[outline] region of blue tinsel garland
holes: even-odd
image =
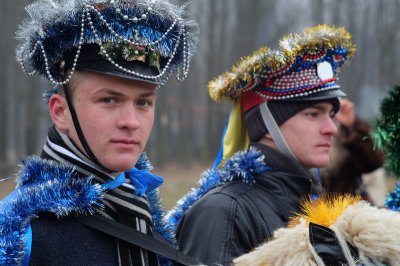
[[[198,187],[197,189],[192,189],[189,193],[179,200],[177,204],[167,215],[165,219],[170,232],[175,232],[178,224],[185,212],[198,200],[211,189],[219,185],[230,182],[234,180],[241,180],[245,183],[252,184],[255,182],[255,176],[271,168],[266,165],[264,161],[264,155],[259,151],[252,147],[250,147],[248,151],[242,151],[238,152],[225,162],[221,169],[213,169],[205,171],[201,176]]]
[[[21,170],[18,175],[17,185],[19,188],[11,201],[5,202],[0,202],[0,265],[20,265],[25,255],[25,245],[26,241],[25,236],[27,226],[30,222],[39,212],[46,211],[51,212],[60,217],[66,216],[73,212],[78,214],[83,213],[93,213],[95,207],[101,207],[99,201],[103,195],[104,189],[98,184],[92,184],[92,177],[81,179],[73,178],[75,168],[52,161],[42,159],[35,156],[23,160]],[[148,194],[147,196],[152,212],[152,217],[155,231],[165,238],[170,244],[175,244],[173,234],[169,232],[162,219],[164,212],[159,200],[158,189]],[[151,170],[152,166],[144,153],[139,159],[136,166],[138,169]],[[161,258],[162,265],[172,265],[168,260]]]
[[[18,183],[27,185],[19,188],[16,192],[15,197],[11,202],[3,202],[0,207],[0,265],[19,265],[24,257],[26,227],[37,214],[42,211],[48,211],[54,213],[59,217],[68,215],[72,212],[81,213],[92,213],[94,207],[99,206],[98,201],[104,191],[99,184],[91,185],[92,178],[81,179],[69,178],[74,168],[55,163],[50,163],[37,157],[33,157],[23,161],[23,169],[21,172],[21,179]]]
[[[391,193],[388,194],[386,200],[385,199],[385,204],[386,208],[387,208],[394,211],[400,211],[400,183],[397,183],[396,186],[395,190]]]

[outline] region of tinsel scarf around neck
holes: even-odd
[[[37,217],[38,213],[45,211],[53,213],[58,217],[63,217],[72,214],[93,213],[95,208],[101,207],[100,201],[105,191],[101,185],[92,183],[92,177],[84,178],[75,178],[75,168],[50,160],[42,159],[36,156],[32,156],[22,161],[21,169],[17,176],[17,189],[11,201],[0,203],[0,265],[21,265],[26,253],[26,241],[25,236],[27,228],[31,220]],[[166,227],[162,220],[164,212],[160,204],[159,194],[158,190],[154,190],[146,195],[149,202],[152,213],[152,218],[155,231],[164,237],[171,244],[175,245],[175,241],[172,234]],[[136,166],[139,169],[147,169],[151,166],[145,156],[141,156]],[[169,261],[161,260],[162,264],[169,265]]]

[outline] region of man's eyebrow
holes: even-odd
[[[155,96],[156,94],[155,90],[148,90],[140,94],[141,97],[148,97]]]
[[[101,93],[105,93],[115,96],[122,96],[123,94],[117,91],[110,88],[104,87],[106,88],[102,88],[96,91],[95,94]]]
[[[310,106],[310,108],[314,108],[320,110],[318,111],[330,110],[328,111],[333,111],[335,109],[333,105],[329,105],[329,107],[325,107],[327,106],[322,103],[317,103],[317,104]]]
[[[100,93],[106,93],[113,96],[124,96],[124,94],[116,90],[110,88],[104,87],[106,88],[102,88],[96,91],[95,94]],[[156,94],[155,90],[146,90],[139,94],[139,97],[150,97],[155,95]]]

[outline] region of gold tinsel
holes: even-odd
[[[352,41],[349,32],[343,27],[337,28],[325,24],[305,29],[303,33],[299,34],[292,33],[282,38],[279,42],[279,50],[272,50],[267,47],[262,47],[254,52],[251,56],[243,57],[239,63],[231,69],[232,70],[221,75],[209,82],[208,87],[211,98],[218,102],[225,100],[235,100],[241,93],[242,84],[257,81],[263,76],[267,76],[285,66],[292,61],[298,56],[302,56],[305,54],[312,54],[319,51],[340,48],[348,48],[348,53],[347,57],[349,58],[355,53],[355,46]]]

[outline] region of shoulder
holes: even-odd
[[[209,191],[202,197],[196,202],[193,205],[188,211],[197,209],[198,208],[207,208],[207,210],[214,208],[218,210],[225,209],[236,209],[242,200],[247,195],[251,194],[251,192],[258,189],[255,184],[246,184],[239,180],[228,183],[223,184],[214,188]]]
[[[208,223],[209,217],[213,217],[213,221],[218,221],[218,224],[226,226],[234,224],[236,228],[246,231],[258,230],[267,232],[271,235],[275,228],[279,227],[286,223],[292,211],[299,211],[299,204],[300,198],[284,183],[275,180],[270,173],[265,173],[262,178],[265,180],[250,185],[239,181],[228,183],[217,187],[211,190],[195,203],[184,215],[182,219],[182,224],[197,224],[198,227],[203,223]],[[203,222],[201,217],[205,217]]]
[[[59,166],[54,163],[36,158],[24,160],[18,178],[18,182],[20,187],[4,200],[0,203],[0,231],[5,241],[0,241],[0,264],[19,264],[25,256],[27,249],[27,240],[26,235],[27,229],[33,218],[45,211],[56,213],[60,216],[66,216],[75,212],[80,213],[92,210],[101,197],[103,190],[100,186],[92,185],[90,179],[75,180],[70,176],[72,175],[71,168]],[[44,243],[48,242],[53,235],[49,232],[44,239]],[[43,233],[46,229],[44,226]]]
[[[247,194],[254,190],[254,186],[239,181],[221,185],[212,189],[209,191],[189,208],[182,217],[181,224],[188,224],[192,226],[204,226],[201,224],[209,222],[209,217],[213,217],[213,222],[218,223],[220,227],[229,223],[234,223],[238,221],[237,216],[244,218],[241,204],[242,198]]]

